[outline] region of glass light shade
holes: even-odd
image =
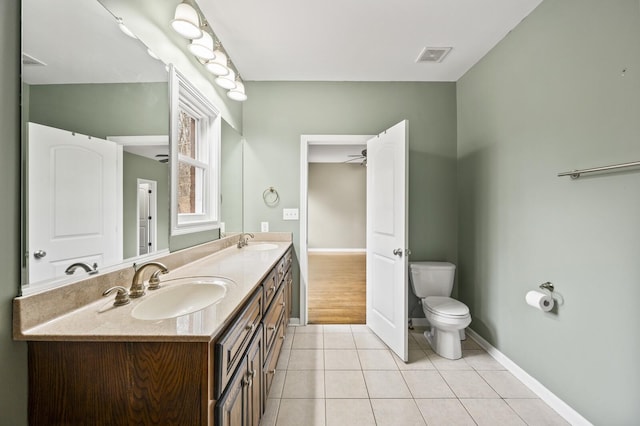
[[[137,39],[137,36],[127,27],[125,25],[122,19],[120,18],[117,19],[119,28],[123,33],[132,38]]]
[[[215,55],[213,49],[213,39],[211,35],[204,30],[202,37],[192,40],[188,47],[191,53],[198,58],[206,61],[214,59]]]
[[[196,39],[201,37],[203,33],[200,27],[199,17],[197,12],[191,5],[184,3],[180,3],[176,8],[174,18],[171,22],[171,26],[177,33],[186,38],[191,39]]]
[[[224,76],[228,74],[230,70],[227,66],[227,57],[225,53],[218,49],[214,51],[215,59],[208,61],[205,65],[208,71],[218,76]]]
[[[236,88],[235,73],[232,69],[229,69],[229,71],[227,75],[217,77],[214,82],[219,86],[225,89],[230,90]]]
[[[247,96],[245,92],[245,88],[243,83],[238,81],[236,81],[236,87],[228,92],[227,91],[227,95],[230,99],[241,102],[247,100]]]

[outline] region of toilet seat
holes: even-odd
[[[468,307],[463,303],[449,297],[437,296],[430,296],[423,299],[422,302],[424,309],[432,314],[443,318],[452,319],[462,319],[467,317],[470,315]]]

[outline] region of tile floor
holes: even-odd
[[[310,325],[303,327],[289,327],[287,333],[261,426],[362,425],[430,425],[568,425],[564,420],[517,379],[469,338],[463,342],[463,359],[453,361],[439,357],[430,349],[420,329],[409,330],[409,363],[402,362],[364,325]]]

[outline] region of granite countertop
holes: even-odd
[[[209,341],[221,331],[264,278],[291,245],[291,241],[269,241],[278,247],[270,250],[254,251],[231,246],[171,270],[167,275],[161,275],[161,283],[165,283],[160,289],[148,292],[144,297],[133,299],[128,305],[113,307],[114,295],[98,299],[61,315],[46,320],[32,327],[25,329],[13,327],[15,340],[43,341]],[[225,297],[219,302],[196,312],[174,318],[159,320],[138,320],[131,315],[132,310],[142,302],[179,284],[171,284],[171,279],[192,276],[216,276],[231,279],[235,283],[228,285]],[[147,279],[150,272],[144,276]]]

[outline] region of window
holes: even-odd
[[[220,135],[220,114],[205,97],[171,66],[171,121],[170,125],[171,139],[171,179],[172,235],[203,231],[219,227]]]

